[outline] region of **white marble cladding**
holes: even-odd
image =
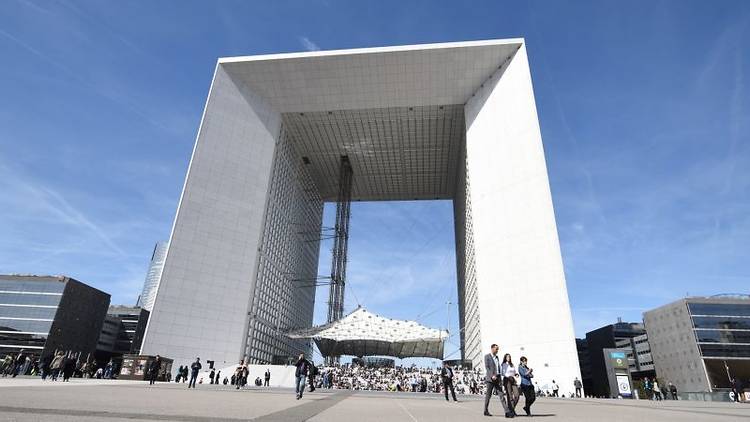
[[[217,67],[181,197],[162,275],[142,347],[143,354],[159,354],[175,359],[175,366],[194,360],[196,356],[221,362],[235,362],[243,352],[247,316],[265,208],[274,149],[280,126],[280,114],[272,110],[263,100],[232,81],[221,66]]]
[[[482,360],[483,354],[481,340],[480,311],[478,300],[478,295],[472,213],[469,175],[467,171],[465,141],[464,141],[459,155],[458,172],[455,190],[456,194],[453,201],[454,209],[454,221],[457,273],[457,281],[459,320],[461,322],[460,343],[463,359],[471,361],[475,368],[484,364]]]
[[[493,342],[499,344],[501,353],[511,353],[516,361],[522,355],[527,356],[541,386],[554,380],[561,386],[561,393],[571,391],[574,378],[580,376],[571,315],[542,143],[525,46],[521,46],[517,53],[485,83],[466,104],[466,144],[474,243],[482,351],[486,353]]]
[[[376,173],[400,189],[380,192],[377,200],[405,199],[411,192],[416,199],[437,193],[454,199],[463,355],[479,366],[491,343],[499,343],[501,351],[528,357],[542,388],[554,379],[566,394],[580,373],[553,209],[524,40],[517,39],[221,59],[218,65],[175,221],[161,281],[142,352],[174,358],[176,367],[198,357],[232,364],[244,355],[258,362],[305,346],[281,341],[281,331],[311,323],[312,293],[304,289],[285,290],[289,276],[316,274],[313,251],[302,248],[290,222],[302,223],[305,232],[319,230],[321,202],[331,189],[321,189],[319,180],[332,180],[341,151],[370,142],[384,146],[375,152],[392,155]],[[413,181],[409,161],[403,161],[403,143],[412,133],[412,111],[441,116],[440,105],[462,105],[466,130],[458,142],[465,145],[465,157],[454,147],[455,133],[442,128],[433,134],[447,134],[431,156],[440,162],[430,163],[429,147],[417,146],[406,151],[432,175],[440,175],[439,184],[426,177],[423,184]],[[291,113],[315,114],[316,122],[297,120],[293,148],[281,134],[282,116]],[[312,161],[327,153],[325,176],[316,178],[301,169],[301,145]],[[337,141],[317,152],[313,145],[328,145],[305,138],[310,129],[326,141]],[[443,183],[442,176],[461,172],[455,185]],[[427,132],[412,138],[431,140],[433,126],[427,125]],[[457,121],[447,114],[434,122]],[[335,123],[341,136],[326,132]],[[371,130],[389,124],[396,130]],[[367,154],[361,154],[362,166],[367,166]],[[343,116],[354,116],[359,122],[347,121]]]
[[[281,112],[302,112],[438,105],[443,104],[463,104],[504,60],[512,55],[524,40],[509,39],[361,49],[224,58],[220,60],[228,71]]]

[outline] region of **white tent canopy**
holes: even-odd
[[[323,356],[338,356],[342,355],[359,356],[392,356],[400,358],[415,357],[443,358],[444,341],[449,337],[448,331],[429,328],[414,321],[396,320],[379,316],[370,312],[359,306],[355,311],[338,320],[328,324],[292,332],[287,335],[291,338],[313,338]]]

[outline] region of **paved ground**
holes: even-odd
[[[447,403],[442,396],[432,394],[357,392],[331,390],[306,394],[302,400],[295,400],[293,391],[281,389],[258,389],[239,391],[222,386],[199,385],[195,390],[187,390],[184,384],[158,384],[152,387],[143,382],[91,380],[76,379],[69,383],[43,383],[35,378],[0,379],[0,421],[72,421],[79,422],[102,421],[176,421],[193,422],[216,421],[348,421],[360,422],[371,421],[478,421],[503,420],[498,400],[492,403],[491,411],[497,415],[493,419],[482,416],[483,401],[479,398],[466,396],[458,403]],[[750,405],[728,403],[627,401],[623,400],[551,399],[542,398],[533,407],[535,418],[545,422],[560,421],[654,422],[685,421],[750,421]]]

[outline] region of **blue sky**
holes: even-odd
[[[750,1],[467,2],[397,1],[361,2],[345,1],[255,2],[3,0],[0,9],[0,272],[68,274],[113,294],[114,303],[133,303],[140,291],[153,243],[168,237],[216,59],[222,56],[512,37],[526,37],[576,331],[578,335],[618,318],[640,320],[642,311],[684,296],[748,291],[750,284],[750,86]],[[456,328],[455,293],[452,217],[450,202],[354,204],[353,212],[348,310],[360,302],[373,311],[393,317],[416,318],[431,326]],[[323,245],[321,275],[328,270],[328,245]],[[317,321],[323,318],[324,305],[320,299]]]

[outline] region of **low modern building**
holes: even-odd
[[[656,376],[654,366],[647,334],[643,334],[635,337],[619,339],[615,342],[617,348],[627,352],[629,371],[634,380],[641,380],[646,377],[652,378]]]
[[[744,381],[750,379],[750,295],[720,295],[712,297],[688,297],[644,313],[644,321],[648,334],[655,370],[662,382],[673,382],[681,392],[708,392],[729,388],[729,379],[735,377]]]
[[[604,349],[613,349],[618,348],[617,343],[622,340],[627,340],[647,333],[642,323],[637,323],[623,322],[619,317],[617,323],[608,325],[587,333],[586,337],[591,377],[591,383],[592,389],[589,391],[584,390],[585,394],[600,397],[612,397],[606,368],[606,362],[604,354]]]
[[[109,353],[110,357],[120,357],[126,354],[132,354],[136,355],[140,353],[142,341],[149,315],[148,311],[139,307],[131,307],[115,305],[109,307],[97,344],[97,351],[100,355]]]
[[[86,355],[94,352],[110,300],[110,295],[69,277],[62,276],[10,275],[0,275],[0,355],[7,353],[16,353],[22,350],[37,356],[48,356],[58,350]]]

